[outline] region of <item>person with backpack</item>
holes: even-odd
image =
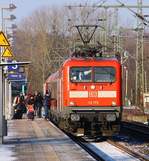
[[[24,101],[21,99],[19,99],[19,103],[17,103],[17,105],[15,107],[14,112],[13,119],[22,119],[23,114],[26,109],[26,107]]]
[[[27,105],[27,118],[33,120],[34,120],[34,112],[35,114],[34,105],[34,96],[33,98],[32,94],[28,100]]]

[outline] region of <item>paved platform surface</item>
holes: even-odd
[[[94,159],[86,152],[80,147],[76,144],[58,129],[51,123],[42,119],[36,119],[33,121],[25,119],[21,119],[23,120],[12,120],[8,121],[8,136],[4,138],[4,142],[5,144],[0,146],[0,161],[93,161]]]

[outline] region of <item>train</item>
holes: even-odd
[[[120,126],[122,110],[122,96],[121,63],[117,57],[104,57],[100,54],[93,50],[92,52],[88,51],[88,53],[93,53],[86,56],[84,56],[85,54],[76,53],[71,55],[62,65],[58,71],[50,75],[45,82],[44,86],[46,90],[51,90],[51,96],[50,119],[62,129],[77,136],[109,136],[107,137],[117,134],[120,130]]]

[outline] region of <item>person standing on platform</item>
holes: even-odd
[[[15,110],[15,106],[19,103],[20,99],[20,95],[19,94],[14,98],[13,103],[13,107]]]
[[[34,106],[34,98],[31,94],[30,96],[27,103],[27,115],[28,119],[34,120],[34,111],[35,113]]]
[[[23,115],[24,114],[26,114],[27,110],[26,111],[25,101],[25,97],[22,92],[21,94],[20,92],[20,95],[19,102],[21,102]]]
[[[23,93],[20,93],[20,101],[23,102],[24,102],[25,99]]]
[[[35,116],[37,115],[37,101],[36,100],[38,92],[36,91],[35,90],[34,97],[34,104]]]
[[[40,119],[41,117],[41,111],[43,104],[43,98],[40,92],[38,92],[37,96],[35,97],[35,101],[37,113],[37,115]]]
[[[15,106],[14,114],[12,119],[22,119],[23,113],[25,113],[26,109],[25,103],[24,103],[23,99],[19,99],[19,103]]]
[[[50,91],[46,91],[46,93],[44,97],[44,103],[45,115],[45,119],[47,119],[48,121],[49,117],[50,104],[51,98],[51,92]]]

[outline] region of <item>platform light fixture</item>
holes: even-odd
[[[7,6],[4,6],[0,7],[1,9],[1,26],[2,32],[4,29],[4,10],[7,10],[11,12],[12,11],[17,8],[13,3],[11,3]],[[10,20],[13,20],[17,18],[13,15],[10,15]]]

